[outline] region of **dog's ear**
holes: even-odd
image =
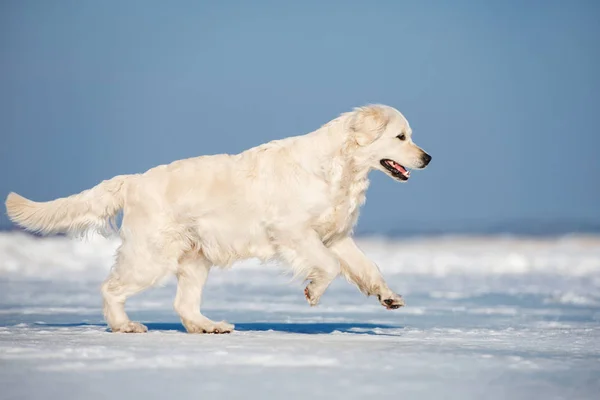
[[[370,105],[364,107],[356,108],[351,114],[348,127],[350,131],[354,136],[356,141],[359,146],[365,146],[374,142],[385,130],[390,120],[390,116],[385,108],[377,105]]]

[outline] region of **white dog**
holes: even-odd
[[[404,305],[403,299],[388,287],[377,266],[366,257],[351,238],[368,185],[368,172],[377,168],[399,181],[407,181],[410,175],[407,168],[420,169],[426,167],[432,158],[412,142],[412,130],[403,115],[391,106],[369,105],[343,114],[311,133],[270,142],[235,155],[211,155],[181,160],[153,168],[142,174],[117,176],[81,193],[49,202],[33,202],[14,193],[7,195],[6,206],[10,219],[29,230],[44,234],[60,233],[82,234],[90,230],[108,232],[114,229],[114,217],[122,208],[123,218],[119,233],[123,244],[118,248],[116,263],[102,286],[105,319],[113,332],[147,332],[146,326],[129,320],[124,308],[127,298],[153,285],[169,274],[177,275],[178,283],[174,307],[189,333],[229,333],[235,328],[230,323],[211,321],[200,313],[202,291],[211,266],[226,267],[239,260],[250,258],[265,260],[277,258],[290,264],[295,276],[309,280],[304,293],[313,307],[331,283],[340,273],[367,296],[376,295],[383,306],[392,310]]]

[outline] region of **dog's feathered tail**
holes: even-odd
[[[76,236],[82,236],[91,231],[95,231],[106,237],[117,230],[115,218],[124,205],[124,187],[134,175],[122,175],[104,181],[92,188],[68,197],[46,202],[35,202],[11,192],[8,196],[5,203],[8,216],[13,222],[25,228],[26,230],[44,235],[63,233]]]

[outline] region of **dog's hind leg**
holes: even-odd
[[[277,241],[277,246],[279,254],[283,259],[291,264],[296,275],[304,276],[309,282],[304,291],[305,297],[311,306],[317,306],[321,297],[331,283],[340,273],[340,265],[338,260],[335,256],[323,243],[314,231],[308,231],[304,235]]]
[[[181,240],[179,235],[169,235],[159,228],[147,229],[152,225],[147,220],[144,229],[134,229],[130,227],[121,232],[123,243],[117,253],[116,263],[101,288],[104,300],[103,311],[107,322],[113,332],[136,333],[146,332],[147,328],[142,324],[131,321],[125,311],[125,303],[127,298],[158,283],[166,276],[176,271],[178,259],[188,244]]]
[[[142,333],[147,332],[147,327],[140,323],[131,321],[125,311],[125,303],[127,298],[139,292],[152,285],[151,283],[133,282],[124,281],[117,273],[112,273],[105,281],[102,286],[102,292],[104,300],[103,312],[106,320],[112,332],[133,333]]]
[[[211,264],[205,257],[198,253],[190,254],[186,254],[180,261],[176,272],[178,281],[177,292],[174,304],[174,308],[179,315],[186,330],[190,333],[230,333],[235,326],[224,321],[219,322],[215,322],[207,318],[201,314],[200,309],[203,288],[208,276]]]
[[[101,288],[104,300],[104,304],[103,308],[105,319],[113,332],[132,333],[143,333],[147,331],[147,327],[140,323],[131,321],[125,311],[125,303],[128,297],[140,292],[147,288],[152,286],[164,277],[168,271],[161,265],[156,265],[156,260],[153,260],[149,257],[135,257],[134,255],[126,254],[121,248],[117,257],[117,262],[109,276],[104,282]]]

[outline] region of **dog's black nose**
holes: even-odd
[[[431,160],[432,158],[429,154],[425,153],[424,153],[422,157],[423,167],[427,166]]]

